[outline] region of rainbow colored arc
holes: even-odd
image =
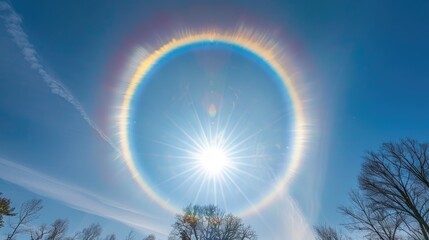
[[[293,138],[293,147],[288,166],[285,168],[284,173],[280,178],[274,188],[263,198],[247,209],[238,214],[243,217],[256,212],[269,205],[278,195],[284,191],[297,171],[301,161],[304,148],[304,143],[306,139],[306,122],[303,105],[297,89],[291,78],[289,78],[286,71],[282,65],[282,51],[274,42],[269,40],[266,36],[259,35],[252,31],[244,28],[240,28],[232,33],[217,31],[192,32],[188,31],[183,32],[147,56],[141,59],[125,90],[120,108],[118,123],[119,123],[119,138],[123,159],[134,179],[147,195],[165,209],[173,213],[177,213],[181,210],[158,195],[139,172],[135,163],[130,145],[129,130],[129,122],[132,99],[139,85],[144,81],[146,76],[151,69],[156,64],[165,56],[177,49],[203,43],[216,42],[227,44],[244,49],[252,53],[270,66],[282,81],[283,85],[291,100],[294,109]]]

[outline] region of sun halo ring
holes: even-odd
[[[281,50],[276,44],[268,40],[265,36],[257,34],[253,31],[241,28],[236,31],[231,33],[219,31],[204,31],[195,33],[188,31],[181,33],[178,37],[174,38],[141,60],[134,72],[125,90],[120,106],[118,123],[120,147],[122,152],[122,158],[126,164],[133,178],[146,194],[163,208],[173,213],[181,212],[178,208],[156,193],[140,173],[134,161],[129,139],[128,124],[132,99],[139,85],[144,81],[145,77],[155,64],[156,64],[165,56],[176,49],[201,43],[217,42],[227,44],[247,50],[266,63],[277,74],[289,96],[293,106],[293,145],[289,163],[283,174],[270,192],[263,198],[250,207],[237,214],[244,217],[248,216],[267,206],[281,193],[285,190],[298,168],[301,160],[304,146],[304,142],[306,138],[305,119],[302,101],[296,86],[283,67],[281,59],[282,55]]]

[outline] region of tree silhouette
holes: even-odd
[[[4,216],[15,216],[16,214],[12,212],[16,209],[10,206],[11,202],[10,199],[1,197],[2,194],[4,194],[0,192],[0,228],[4,226]]]
[[[429,145],[415,140],[406,139],[399,142],[384,143],[377,151],[369,151],[364,157],[364,161],[361,172],[358,178],[359,182],[359,189],[350,193],[351,205],[340,207],[340,211],[349,219],[344,225],[349,229],[362,232],[367,239],[395,240],[404,239],[429,240]]]
[[[314,228],[316,235],[316,240],[349,240],[352,239],[344,235],[343,234],[332,227],[325,225],[318,225],[320,226],[315,226]]]
[[[357,191],[352,191],[350,194],[351,206],[345,207],[340,207],[340,212],[351,221],[345,224],[346,228],[363,232],[365,237],[368,239],[393,240],[398,240],[400,227],[403,222],[403,219],[401,215],[395,212],[389,212],[384,208],[380,208],[369,199],[365,198]]]
[[[40,212],[43,207],[41,203],[42,203],[40,199],[34,199],[27,201],[22,204],[18,214],[18,219],[16,223],[12,224],[11,223],[12,232],[7,236],[7,240],[11,240],[15,238],[16,236],[17,235],[25,232],[29,232],[32,230],[31,229],[27,227],[28,223],[29,223],[39,217]]]
[[[226,214],[214,205],[203,206],[195,205],[190,205],[184,209],[183,214],[176,215],[176,222],[172,225],[173,229],[170,234],[170,239],[173,240],[177,239],[178,240],[256,240],[257,236],[253,229],[249,226],[244,225],[241,220],[241,219],[230,214]]]
[[[116,240],[116,235],[114,234],[110,234],[108,235],[103,239],[108,240]]]
[[[388,212],[392,211],[401,215],[410,230],[419,228],[421,236],[424,240],[429,240],[429,199],[428,188],[426,184],[429,169],[425,169],[429,157],[427,144],[420,144],[414,140],[404,140],[399,143],[386,143],[382,145],[378,152],[369,152],[366,157],[366,162],[363,164],[362,171],[359,177],[359,186],[375,205],[378,208],[384,209]]]
[[[78,239],[83,240],[94,240],[98,239],[101,234],[102,230],[101,226],[98,224],[92,224],[88,227],[83,229],[82,232],[78,234]]]
[[[146,240],[156,240],[156,239],[155,235],[151,234],[147,236],[143,239]]]
[[[31,239],[32,240],[42,240],[47,235],[49,231],[46,225],[47,224],[43,224],[36,229],[32,230],[30,235]]]
[[[46,240],[62,240],[68,228],[68,221],[64,219],[57,219],[51,224],[51,228],[48,233]]]

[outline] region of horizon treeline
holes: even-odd
[[[73,233],[69,233],[69,222],[67,218],[59,218],[48,224],[34,225],[33,222],[40,217],[42,208],[43,210],[42,200],[38,199],[33,199],[23,202],[19,208],[12,207],[12,202],[10,198],[4,197],[2,192],[0,192],[0,230],[6,240],[22,239],[39,240],[112,240],[119,239],[115,233],[110,233],[102,236],[102,229],[101,225],[97,223],[93,223],[79,231]],[[125,240],[137,240],[133,231],[131,229],[124,239]],[[156,238],[152,233],[143,238],[143,240],[155,240]]]
[[[7,221],[6,227],[7,231],[3,233],[7,240],[21,239],[40,240],[114,240],[118,239],[117,235],[113,233],[102,235],[102,228],[99,223],[94,223],[80,230],[70,234],[68,230],[69,220],[61,218],[55,220],[50,224],[35,225],[34,221],[39,218],[43,207],[41,199],[33,199],[23,202],[19,209],[14,208],[10,199],[2,196],[0,191],[0,231],[5,225],[5,217]],[[202,205],[190,205],[183,209],[183,213],[175,215],[175,222],[171,225],[172,229],[168,236],[168,240],[257,240],[258,238],[256,233],[250,225],[245,225],[240,218],[225,212],[216,206],[212,205],[200,206]],[[132,229],[125,238],[125,240],[137,240]],[[151,234],[144,237],[143,240],[156,240],[155,235]]]

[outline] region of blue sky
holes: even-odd
[[[45,207],[38,223],[49,222],[57,218],[68,217],[73,232],[92,222],[101,222],[105,234],[116,232],[123,237],[132,227],[139,234],[154,233],[164,240],[174,219],[172,214],[162,209],[143,192],[133,180],[115,147],[118,143],[115,118],[124,83],[123,74],[136,49],[158,44],[183,29],[203,29],[211,27],[228,30],[242,24],[276,41],[285,51],[288,70],[305,96],[305,104],[311,125],[301,165],[287,192],[257,214],[243,219],[256,228],[261,239],[282,239],[284,235],[296,239],[309,239],[311,225],[325,223],[336,225],[343,221],[336,208],[347,203],[347,193],[354,187],[364,151],[377,148],[382,142],[409,137],[426,142],[429,131],[429,57],[429,3],[425,1],[402,2],[380,1],[331,1],[327,2],[305,1],[165,1],[150,3],[146,1],[108,2],[102,1],[44,2],[8,1],[0,5],[0,142],[0,191],[14,200],[15,205],[29,198],[38,197],[43,198]],[[139,162],[139,169],[153,186],[162,181],[175,171],[183,171],[169,156],[191,158],[186,151],[175,151],[165,145],[177,144],[173,137],[184,138],[172,122],[195,127],[191,104],[194,103],[207,124],[231,112],[232,106],[238,105],[232,117],[236,121],[246,113],[245,122],[238,124],[245,135],[265,127],[257,137],[250,140],[244,153],[255,156],[255,146],[259,145],[267,167],[255,169],[242,167],[242,171],[265,178],[266,184],[240,175],[236,178],[252,201],[256,201],[274,185],[279,173],[275,171],[283,166],[287,149],[279,146],[291,145],[291,104],[272,72],[253,55],[228,46],[207,46],[203,45],[167,56],[164,62],[154,69],[147,84],[139,92],[134,103],[133,117],[137,124],[133,129],[133,148],[139,159],[151,159]],[[169,194],[182,180],[178,180],[156,187],[159,194],[180,207],[195,198],[195,192]],[[219,204],[233,212],[239,211],[244,196],[231,191],[227,203]],[[196,201],[205,204],[213,199],[207,186],[206,197]],[[206,112],[212,103],[216,106],[217,116],[209,116]],[[21,16],[18,25],[10,26],[11,16]],[[22,53],[23,48],[36,51]]]

